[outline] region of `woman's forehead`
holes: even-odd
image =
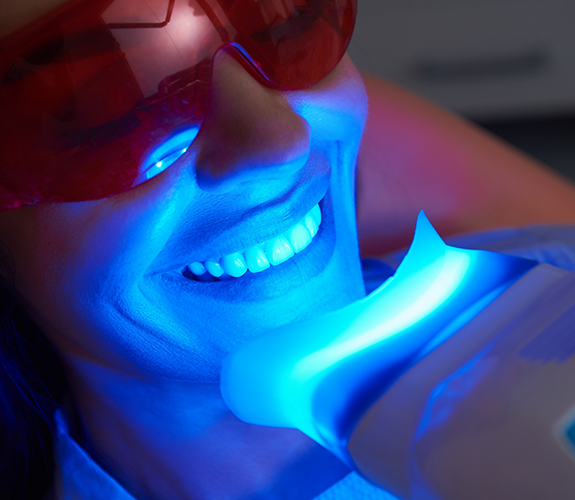
[[[0,37],[3,37],[16,29],[23,26],[62,4],[66,3],[71,0],[2,0],[0,3]]]

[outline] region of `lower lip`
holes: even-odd
[[[180,274],[164,276],[164,279],[177,280],[179,288],[183,286],[197,295],[201,295],[222,301],[235,303],[264,301],[284,295],[288,292],[303,285],[323,271],[327,266],[333,254],[335,247],[335,226],[333,218],[332,203],[329,192],[320,203],[322,214],[322,222],[316,235],[308,247],[283,263],[256,274],[249,272],[240,278],[211,282],[200,282],[189,279]]]

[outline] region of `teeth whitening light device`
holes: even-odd
[[[575,274],[529,260],[485,251],[459,249],[444,244],[423,213],[419,214],[413,244],[394,275],[367,297],[329,314],[289,325],[248,342],[226,358],[222,368],[221,389],[225,402],[239,419],[254,424],[299,429],[376,484],[405,499],[520,499],[540,490],[546,495],[528,498],[575,498],[575,363],[570,360],[575,351],[575,336],[564,333],[571,317],[575,326]],[[546,366],[559,355],[563,369],[556,372]],[[545,348],[552,353],[537,361]],[[544,400],[547,406],[543,409],[536,405]]]

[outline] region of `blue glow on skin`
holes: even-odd
[[[31,315],[65,361],[89,451],[96,449],[99,457],[114,457],[114,463],[105,463],[106,471],[138,489],[134,497],[181,497],[238,498],[271,497],[313,498],[348,472],[333,456],[296,430],[250,426],[233,417],[220,397],[219,380],[222,359],[234,348],[259,335],[300,320],[342,308],[364,296],[355,222],[354,178],[357,153],[367,109],[367,98],[358,74],[347,56],[325,79],[309,89],[279,94],[258,84],[234,59],[221,52],[215,59],[207,117],[186,154],[159,175],[127,191],[105,199],[82,202],[40,204],[0,214],[0,238],[14,256],[19,289]],[[197,283],[183,277],[182,269],[192,262],[240,250],[284,231],[324,197],[322,228],[308,249],[281,265],[261,273],[219,283]],[[216,184],[205,190],[197,180],[211,175]],[[305,156],[309,160],[296,171],[291,161]]]
[[[147,180],[154,177],[166,169],[179,159],[187,150],[199,132],[199,127],[194,127],[180,132],[164,142],[159,146],[149,155],[144,163],[143,174]]]
[[[409,366],[438,345],[435,339],[445,340],[459,328],[450,328],[455,322],[460,326],[473,317],[522,274],[535,265],[533,261],[483,251],[459,249],[445,245],[422,212],[419,216],[412,246],[395,274],[369,296],[334,312],[284,327],[254,340],[243,346],[225,360],[221,380],[221,389],[225,402],[240,419],[255,424],[297,428],[340,457],[344,461],[349,462],[346,449],[348,437],[360,416],[391,382]],[[469,309],[474,313],[471,317],[464,315]]]

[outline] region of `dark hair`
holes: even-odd
[[[66,390],[66,383],[62,368],[55,350],[19,305],[17,300],[14,273],[14,262],[7,250],[0,247],[0,489],[3,498],[16,500],[41,499],[51,485],[54,467],[53,446],[53,414]]]

